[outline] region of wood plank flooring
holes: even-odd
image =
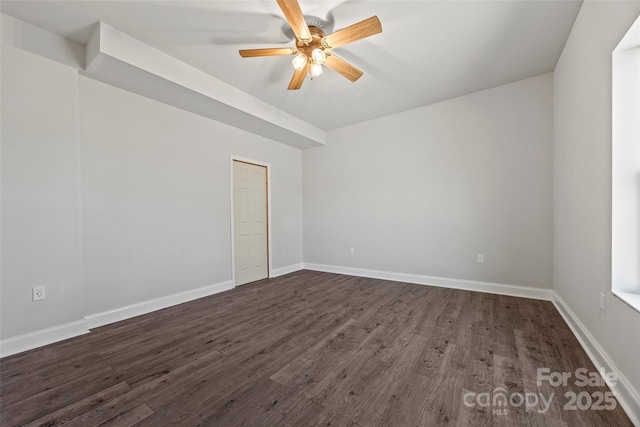
[[[5,426],[218,426],[299,426],[310,425],[343,426],[632,426],[619,404],[614,410],[566,409],[571,403],[564,393],[583,393],[582,406],[608,387],[577,387],[573,375],[578,368],[597,371],[552,304],[548,302],[308,271],[301,271],[275,279],[261,281],[220,294],[92,330],[90,334],[2,359],[0,363],[0,425]],[[537,368],[573,373],[568,383],[554,388],[547,382],[537,385]],[[550,401],[546,408],[540,401],[534,406],[533,396]]]

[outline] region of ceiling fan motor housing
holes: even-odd
[[[313,57],[312,56],[312,50],[317,49],[326,50],[322,43],[322,38],[326,35],[321,29],[314,26],[309,26],[309,30],[311,34],[312,40],[307,44],[299,40],[296,40],[296,47],[298,51],[304,54],[309,58]]]
[[[317,28],[321,30],[326,34],[332,33],[334,25],[334,21],[333,17],[330,13],[327,20],[314,16],[308,15],[304,15],[304,19],[306,23],[309,27],[313,27]],[[282,27],[282,31],[286,37],[292,40],[296,38],[296,37],[289,23],[285,22]]]

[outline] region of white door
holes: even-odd
[[[268,274],[267,185],[267,172],[266,167],[234,160],[233,165],[234,234],[235,262],[235,284],[240,285],[267,278]]]

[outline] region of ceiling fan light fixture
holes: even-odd
[[[292,61],[292,63],[295,69],[299,71],[303,69],[305,66],[307,62],[307,56],[302,53],[297,54]]]
[[[316,77],[322,74],[323,73],[323,69],[321,64],[315,62],[310,65],[308,75],[311,78]]]
[[[314,50],[313,48],[311,55],[312,61],[316,64],[321,64],[325,62],[326,56],[325,51],[319,48],[315,48]]]

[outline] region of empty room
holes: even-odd
[[[523,426],[640,426],[640,0],[535,0],[473,1],[324,0],[195,1],[1,0],[0,5],[0,425],[5,426]]]

